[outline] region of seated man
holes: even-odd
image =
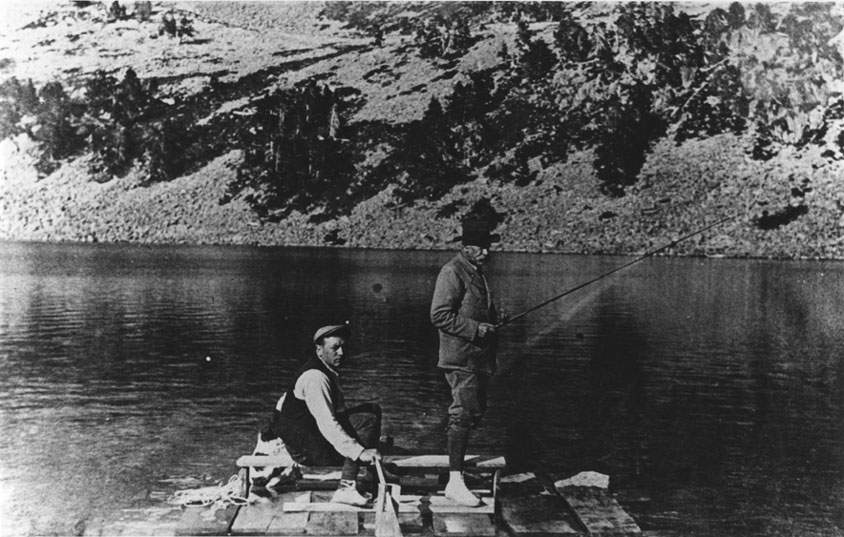
[[[303,364],[296,375],[293,385],[280,399],[273,414],[272,432],[281,438],[292,458],[300,464],[315,466],[334,466],[342,464],[341,482],[331,501],[358,506],[365,506],[372,496],[359,493],[356,487],[356,479],[361,463],[371,464],[382,458],[377,448],[380,436],[381,420],[380,406],[373,404],[367,404],[346,410],[343,392],[339,382],[339,370],[346,356],[345,345],[350,333],[348,325],[330,325],[318,329],[314,335],[315,355]]]

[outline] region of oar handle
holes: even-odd
[[[386,481],[382,465],[380,459],[375,459],[374,463],[378,474],[379,481],[382,485],[386,483]]]

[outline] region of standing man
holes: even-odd
[[[350,334],[348,325],[329,325],[318,329],[313,336],[315,354],[299,369],[292,387],[280,398],[273,413],[272,432],[281,438],[292,458],[300,464],[322,466],[343,465],[341,482],[331,501],[363,507],[371,500],[371,494],[363,495],[356,489],[356,480],[361,463],[370,464],[382,458],[377,448],[381,426],[381,408],[375,404],[366,404],[350,409],[346,409],[343,391],[340,384],[339,371],[346,358],[345,346]]]
[[[446,379],[451,388],[452,402],[448,410],[449,416],[447,433],[450,476],[445,491],[446,497],[462,505],[473,507],[482,505],[482,501],[469,490],[463,478],[464,463],[470,430],[477,426],[486,409],[488,388],[496,366],[496,341],[495,326],[497,314],[487,280],[482,269],[490,254],[489,250],[491,243],[498,240],[497,235],[490,235],[490,223],[481,219],[467,219],[462,222],[462,249],[456,256],[443,266],[438,276],[431,305],[430,318],[439,333],[439,354],[438,367],[444,370]]]

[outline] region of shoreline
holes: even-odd
[[[172,247],[265,249],[263,250],[282,249],[337,250],[358,251],[383,251],[430,252],[457,253],[457,248],[402,249],[385,247],[312,245],[313,244],[267,244],[245,243],[202,243],[178,242],[85,241],[57,240],[50,241],[34,240],[0,239],[0,244],[34,245],[79,246],[91,245],[123,247],[144,247],[163,248]],[[663,258],[709,260],[736,260],[761,261],[806,262],[830,263],[844,262],[844,258],[749,256],[729,256],[721,254],[658,254],[648,255],[632,253],[596,253],[553,251],[530,251],[493,249],[492,254],[522,254],[568,256],[586,256],[628,258],[645,260],[649,258]]]
[[[357,206],[349,215],[315,224],[309,215],[294,213],[278,223],[261,221],[241,196],[221,206],[220,202],[240,153],[233,150],[193,173],[168,182],[143,185],[135,172],[101,183],[90,179],[87,156],[67,162],[51,175],[39,179],[33,167],[36,145],[24,138],[2,141],[0,157],[6,162],[0,173],[0,241],[42,242],[329,247],[404,250],[455,250],[460,216],[475,200],[485,196],[505,219],[495,230],[503,236],[495,250],[508,252],[640,256],[731,215],[733,219],[669,249],[668,257],[828,260],[844,260],[844,211],[837,200],[839,177],[844,177],[844,165],[810,155],[781,155],[767,162],[750,161],[740,150],[740,140],[730,135],[676,145],[665,140],[651,152],[638,181],[622,198],[611,198],[599,193],[588,153],[578,155],[561,165],[540,171],[537,181],[523,187],[484,180],[459,185],[440,199],[398,208],[389,188]],[[806,208],[796,219],[770,229],[759,228],[760,217],[790,207]],[[792,185],[799,180],[805,193],[795,198]],[[702,170],[688,158],[694,153],[707,167]],[[453,214],[441,217],[444,207],[457,207]]]

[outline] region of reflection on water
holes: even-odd
[[[311,351],[308,338],[319,324],[351,320],[355,357],[343,380],[352,401],[375,400],[386,409],[385,429],[403,448],[442,453],[447,388],[436,368],[436,335],[428,320],[428,305],[438,268],[452,253],[217,247],[2,244],[0,258],[0,533],[67,533],[76,522],[123,509],[153,506],[186,481],[207,484],[230,476],[237,456],[251,451],[259,427],[294,370]],[[646,529],[674,529],[697,535],[771,535],[836,534],[844,524],[844,398],[843,321],[844,265],[837,263],[680,259],[650,259],[537,311],[504,329],[489,414],[473,439],[473,452],[506,453],[514,470],[536,466],[565,473],[591,469],[610,474],[619,499]],[[514,314],[627,261],[623,258],[514,254],[498,254],[490,268],[493,287],[505,309]]]

